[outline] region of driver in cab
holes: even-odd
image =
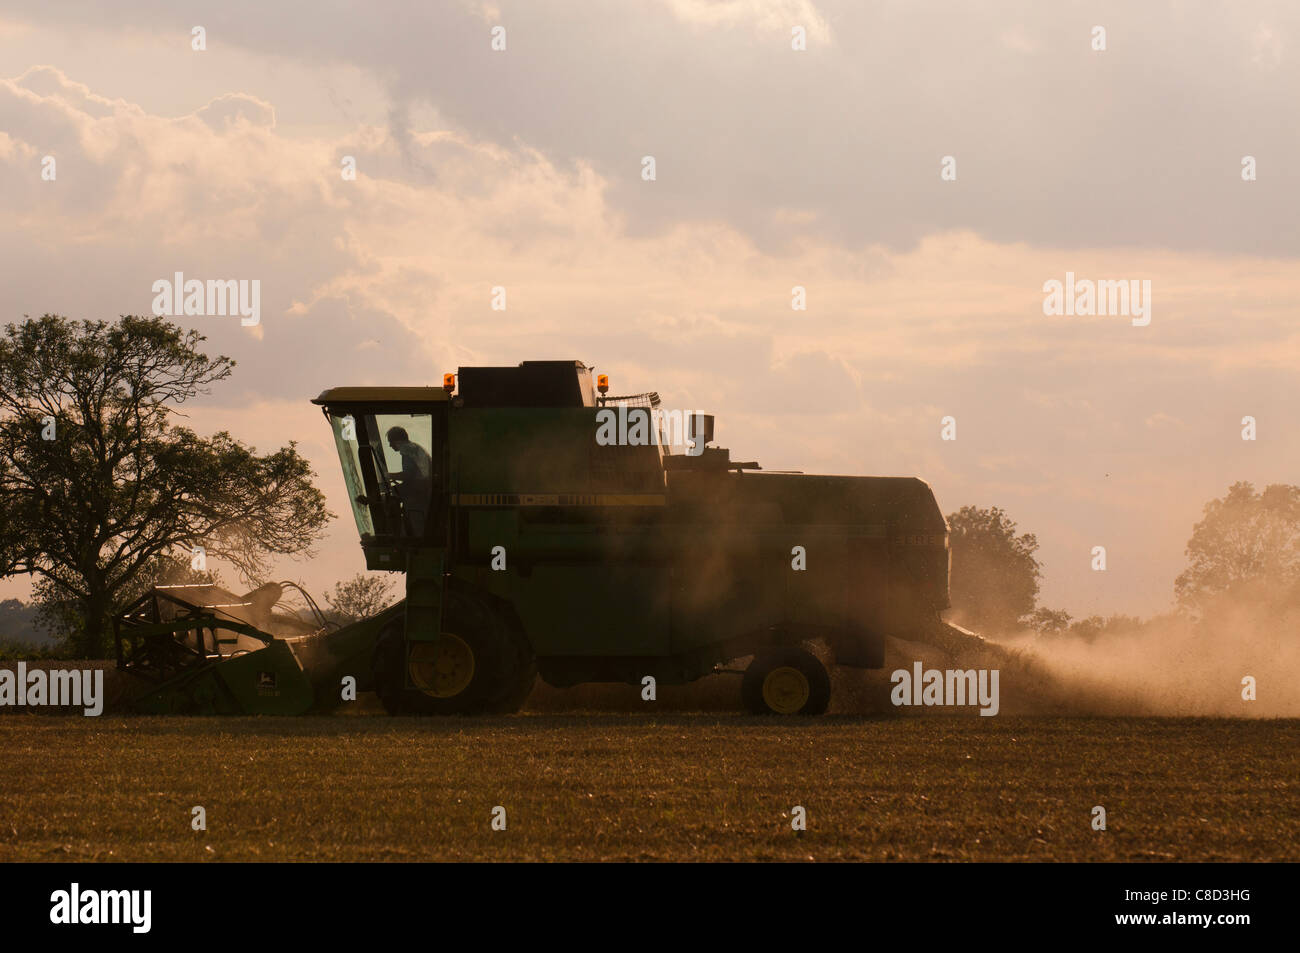
[[[415,533],[422,534],[432,491],[432,461],[429,453],[418,444],[410,440],[408,433],[403,427],[395,426],[387,431],[386,436],[389,447],[400,456],[402,463],[401,475],[393,474],[401,480],[396,489],[402,501]]]

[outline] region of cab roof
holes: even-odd
[[[456,377],[456,405],[468,408],[535,408],[596,407],[597,401],[591,370],[583,362],[575,360],[522,361],[518,366],[459,367]],[[429,402],[446,402],[451,397],[443,387],[384,387],[370,386],[332,388],[322,393],[312,402],[318,404],[390,404]]]
[[[324,390],[312,403],[320,405],[350,403],[445,402],[450,398],[448,393],[443,387],[379,386],[361,386],[359,387],[337,387]]]

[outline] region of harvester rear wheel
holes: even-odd
[[[408,651],[404,636],[404,622],[399,616],[378,637],[372,662],[376,690],[386,710],[393,715],[432,715],[516,712],[533,687],[537,670],[528,641],[514,620],[493,609],[469,592],[448,590],[443,634],[437,643],[413,643]]]
[[[782,647],[759,653],[744,672],[741,688],[742,699],[746,708],[754,714],[815,715],[824,713],[829,705],[831,687],[829,675],[818,658],[800,647]]]

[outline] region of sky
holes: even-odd
[[[247,328],[233,315],[176,318],[238,364],[231,378],[184,408],[198,431],[227,430],[264,452],[297,440],[338,518],[312,560],[280,562],[275,573],[320,593],[364,568],[328,427],[309,399],[332,385],[437,383],[456,366],[576,358],[610,375],[616,393],[658,390],[668,407],[716,413],[718,443],[769,468],[843,474],[919,476],[931,485],[945,514],[965,505],[1000,506],[1040,543],[1042,604],[1078,615],[1164,612],[1200,509],[1235,481],[1300,483],[1300,262],[1299,6],[1290,2],[835,3],[810,0],[623,0],[619,2],[76,2],[0,3],[0,324],[50,312],[95,320],[151,311],[158,278],[260,280],[261,323]],[[1149,324],[1125,314],[1045,314],[1046,284],[1081,279],[1150,282]],[[26,578],[0,582],[0,597],[27,594]],[[1093,570],[1093,547],[1106,547],[1107,570]],[[506,309],[492,309],[493,287],[506,288]],[[1256,440],[1241,439],[1245,416],[1256,419]]]

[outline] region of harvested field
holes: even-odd
[[[698,711],[690,714],[531,714],[485,719],[412,720],[362,716],[283,719],[17,715],[0,721],[0,860],[834,860],[1300,860],[1300,722],[1292,720],[931,716],[923,717],[836,716],[788,722]],[[789,822],[793,805],[807,808],[808,832],[795,835]],[[1093,805],[1107,808],[1108,831],[1090,829]],[[191,807],[206,808],[208,831],[191,831]],[[490,829],[492,809],[506,808],[507,830]]]

